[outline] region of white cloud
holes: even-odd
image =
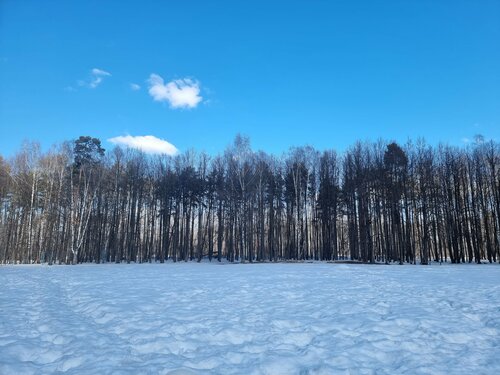
[[[79,80],[77,85],[81,86],[88,87],[93,89],[100,85],[105,77],[110,76],[112,75],[108,72],[97,68],[93,68],[91,71],[89,80],[87,81]]]
[[[93,75],[98,76],[108,76],[112,75],[110,73],[103,70],[97,68],[93,68],[91,72],[92,72]]]
[[[92,70],[92,78],[90,84],[89,82],[89,86],[92,88],[95,88],[102,82],[103,78],[107,76],[111,76],[112,75],[110,73],[96,68],[93,69]]]
[[[124,136],[120,136],[108,139],[108,141],[112,143],[117,145],[121,145],[132,148],[137,149],[149,154],[158,154],[175,155],[178,153],[178,149],[172,144],[165,140],[156,137],[151,135],[141,136],[135,136],[128,135]]]
[[[130,89],[134,91],[137,91],[141,89],[141,86],[135,83],[130,83]]]
[[[174,80],[165,84],[163,78],[156,74],[151,74],[148,81],[149,85],[149,93],[155,101],[168,102],[171,108],[195,108],[203,99],[200,95],[200,85],[198,81],[195,81],[188,78]]]

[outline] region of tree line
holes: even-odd
[[[345,260],[366,262],[427,264],[432,261],[467,262],[500,261],[500,144],[477,137],[473,145],[461,148],[444,145],[430,146],[421,140],[400,146],[394,142],[358,142],[341,154],[331,150],[320,152],[311,147],[294,147],[281,157],[253,151],[248,138],[238,135],[222,154],[215,156],[189,151],[176,156],[149,156],[136,150],[116,148],[106,153],[99,139],[86,136],[62,144],[43,154],[37,142],[26,142],[10,160],[0,157],[0,263],[156,262],[210,259],[246,262],[295,260]]]

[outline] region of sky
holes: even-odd
[[[223,151],[239,132],[250,137],[253,149],[280,155],[292,146],[312,145],[319,150],[329,149],[344,150],[358,140],[392,140],[402,143],[424,137],[429,144],[466,145],[479,133],[487,139],[500,140],[500,1],[423,0],[361,1],[75,1],[0,0],[0,154],[8,157],[16,154],[24,140],[37,140],[45,151],[52,145],[86,135],[99,138],[107,150],[118,144],[141,149],[146,152],[171,154],[192,149],[216,154]]]

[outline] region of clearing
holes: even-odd
[[[50,266],[0,266],[0,374],[50,374],[54,373],[89,374],[293,374],[500,374],[500,265],[465,265],[397,266],[312,263],[296,264],[246,264],[170,263],[161,264]]]

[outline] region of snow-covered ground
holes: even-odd
[[[418,374],[500,374],[500,265],[375,266],[319,263],[307,264],[210,264],[182,263],[157,265],[4,266],[0,267],[0,374],[49,374],[60,372],[78,374]]]

